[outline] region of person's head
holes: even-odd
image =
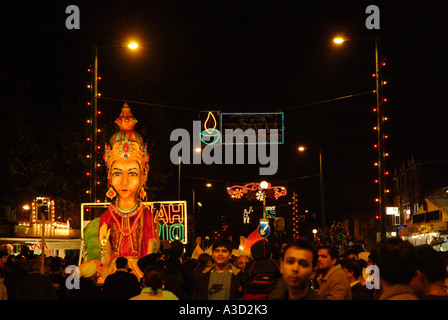
[[[40,258],[36,258],[29,261],[28,266],[28,272],[33,273],[42,271],[41,270],[41,260]]]
[[[232,247],[231,243],[225,240],[218,240],[213,243],[212,250],[212,259],[216,265],[220,265],[221,266],[225,265],[229,263],[231,257]]]
[[[176,240],[171,243],[171,248],[169,249],[169,253],[170,257],[175,258],[181,258],[184,252],[184,245],[181,241],[177,240]]]
[[[116,268],[118,269],[122,269],[126,268],[126,267],[128,263],[128,262],[127,258],[123,257],[118,257],[116,261]]]
[[[313,269],[313,250],[310,244],[305,240],[301,240],[299,239],[287,245],[284,250],[280,265],[280,269],[283,279],[288,287],[288,288],[305,289],[308,285]]]
[[[250,249],[252,258],[255,260],[267,259],[271,257],[271,247],[269,243],[265,238],[254,243]]]
[[[318,258],[317,261],[317,268],[322,271],[327,271],[333,266],[337,264],[338,260],[339,252],[337,247],[333,246],[327,246],[325,245],[318,248],[317,253]]]
[[[8,257],[8,253],[4,251],[0,251],[0,265],[2,265],[6,264]]]
[[[62,263],[61,259],[57,258],[55,258],[51,260],[50,269],[53,272],[60,272],[62,268]]]
[[[411,281],[410,284],[416,294],[420,297],[424,297],[431,285],[438,283],[442,287],[444,279],[447,277],[447,272],[445,263],[443,258],[440,253],[428,245],[423,245],[416,247],[417,263],[417,270],[415,275]]]
[[[358,258],[357,252],[353,249],[349,249],[345,254],[345,260],[357,260]]]
[[[236,260],[235,263],[236,267],[237,267],[244,271],[246,266],[249,261],[248,257],[244,255],[240,255]]]
[[[143,279],[144,286],[150,288],[154,291],[155,291],[162,288],[163,282],[163,272],[161,267],[154,263],[152,263],[145,269]]]
[[[90,278],[95,281],[96,281],[97,277],[97,269],[98,267],[95,261],[91,260],[81,265],[79,269],[79,276],[82,277],[86,278]]]
[[[404,284],[408,285],[415,274],[416,270],[416,251],[414,246],[410,242],[402,240],[403,239],[397,237],[395,238],[387,238],[381,241],[375,249],[376,253],[377,265],[379,269],[381,279],[392,285],[397,284]]]
[[[362,269],[358,260],[352,260],[348,259],[350,260],[345,260],[342,266],[343,269],[347,275],[351,283],[358,280],[362,273]]]
[[[199,266],[203,266],[205,267],[210,266],[211,262],[211,256],[207,253],[201,253],[198,258],[198,260]]]
[[[367,264],[370,265],[377,265],[378,261],[378,254],[376,250],[372,250],[369,254],[367,258]]]

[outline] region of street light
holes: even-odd
[[[376,34],[374,39],[375,47],[375,60],[376,96],[377,104],[376,102],[377,120],[377,137],[378,141],[377,145],[378,153],[378,163],[377,161],[378,170],[379,200],[378,198],[379,206],[379,215],[381,218],[381,238],[382,240],[386,238],[386,201],[385,178],[385,163],[384,140],[385,139],[384,132],[384,121],[385,121],[383,109],[383,85],[386,83],[382,81],[381,64],[379,53],[379,49],[380,45],[379,38]],[[346,39],[339,37],[332,39],[337,44],[341,44],[346,41],[351,40],[361,40],[359,39]]]
[[[319,154],[320,174],[319,172],[320,178],[320,187],[321,207],[321,217],[322,231],[325,232],[325,207],[324,192],[323,173],[322,153],[322,148],[319,148]],[[299,146],[298,149],[301,152],[303,152],[307,149],[303,146]]]
[[[343,38],[339,37],[335,38],[334,37],[333,42],[335,42],[337,44],[342,44],[345,40]]]
[[[128,48],[132,50],[134,50],[138,48],[138,44],[136,42],[132,42],[128,44]]]
[[[97,44],[93,44],[93,71],[91,79],[91,105],[92,105],[90,122],[91,126],[91,136],[90,161],[90,188],[89,192],[90,198],[90,202],[96,202],[97,176],[97,168],[98,166],[96,154],[98,150],[98,141],[97,137],[98,131],[98,121],[97,123],[98,107],[97,103],[98,101],[98,87],[97,83],[99,78],[98,77],[98,48],[125,47],[122,45],[98,46]],[[134,50],[138,47],[138,43],[133,42],[126,46],[130,49]]]

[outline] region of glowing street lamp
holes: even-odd
[[[384,124],[385,118],[383,115],[383,103],[387,101],[383,97],[383,86],[386,83],[382,81],[382,76],[381,67],[386,64],[380,60],[379,50],[380,52],[380,41],[378,36],[376,35],[374,39],[375,51],[375,72],[374,76],[376,79],[376,96],[377,104],[375,110],[377,113],[377,124],[376,128],[378,141],[376,147],[378,151],[378,160],[377,164],[378,170],[379,199],[378,197],[379,207],[379,215],[381,218],[381,239],[386,239],[386,201],[385,172],[385,163],[384,140],[386,137],[384,134]],[[345,39],[341,37],[336,37],[332,41],[337,44],[341,44],[346,41],[351,40],[365,40],[363,39]]]
[[[138,44],[136,42],[132,42],[128,44],[128,48],[132,50],[134,50],[138,48]]]
[[[91,110],[91,117],[90,121],[91,125],[91,135],[92,137],[90,155],[90,172],[93,174],[90,174],[90,187],[89,192],[90,198],[90,202],[96,202],[97,176],[97,169],[98,165],[97,160],[96,153],[99,149],[97,136],[98,132],[98,124],[97,120],[98,110],[98,103],[97,105],[98,98],[101,94],[98,93],[98,87],[97,83],[100,78],[98,76],[98,48],[123,47],[123,45],[97,46],[99,45],[95,44],[93,46],[93,71],[91,79],[91,83],[90,88],[92,89],[91,94],[92,101],[91,102],[92,109]],[[128,48],[134,50],[138,48],[138,44],[135,42],[133,42],[128,45]]]
[[[344,39],[340,37],[337,37],[333,39],[333,42],[337,44],[341,44],[345,41]]]

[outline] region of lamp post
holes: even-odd
[[[321,217],[322,231],[325,232],[325,206],[324,191],[323,170],[322,152],[322,148],[319,148],[319,166],[320,186],[320,195]],[[301,153],[307,149],[304,147],[299,145],[298,149]]]
[[[267,189],[269,185],[267,181],[262,181],[260,184],[260,188],[262,189],[263,193],[263,220],[267,219],[266,218],[266,189]]]
[[[124,45],[99,46],[96,44],[94,44],[92,49],[93,61],[93,70],[91,80],[91,121],[91,135],[90,158],[90,202],[96,202],[97,176],[97,168],[98,164],[96,154],[98,150],[98,138],[97,140],[98,127],[97,119],[98,111],[98,48],[115,47],[123,47]],[[134,50],[138,48],[138,43],[132,42],[127,45],[128,49]]]
[[[386,208],[385,163],[384,140],[384,126],[383,85],[381,67],[382,62],[380,59],[380,39],[376,34],[374,39],[375,49],[375,59],[376,97],[377,127],[377,138],[378,160],[378,176],[379,196],[378,200],[379,204],[379,213],[381,224],[381,238],[382,240],[386,238]],[[333,38],[333,42],[339,45],[350,40],[358,40],[356,39],[346,39],[341,37]]]
[[[179,150],[178,157],[178,200],[180,200],[181,196],[181,172],[182,156],[180,151]],[[202,151],[203,150],[199,147],[198,147],[194,149],[194,153],[195,152],[200,154]],[[187,156],[186,154],[185,157],[189,158],[189,152]]]
[[[383,93],[383,86],[379,53],[379,40],[378,36],[375,36],[375,53],[376,73],[375,71],[376,79],[376,89],[377,111],[377,129],[378,147],[378,173],[379,177],[378,181],[379,189],[379,208],[381,220],[381,238],[383,241],[386,237],[386,211],[385,168],[384,140],[384,136]]]

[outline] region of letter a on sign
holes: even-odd
[[[375,29],[379,30],[380,28],[380,11],[377,5],[369,5],[366,9],[365,13],[368,14],[370,13],[365,22],[366,28],[370,30]]]

